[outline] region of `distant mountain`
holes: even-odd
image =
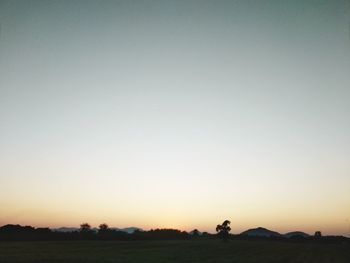
[[[288,238],[295,237],[309,237],[310,235],[306,233],[299,231],[293,231],[295,232],[290,232],[283,235]]]
[[[134,227],[121,228],[111,227],[110,229],[115,231],[119,231],[124,232],[131,234],[135,232],[136,230],[140,231],[144,231],[140,228]],[[80,228],[72,227],[62,227],[58,228],[52,229],[52,231],[57,232],[64,232],[66,233],[71,232],[75,232],[80,230]],[[92,228],[93,231],[96,232],[98,231],[98,228]]]
[[[79,228],[71,227],[59,227],[61,228],[58,228],[50,229],[55,232],[62,232],[66,233],[71,232],[79,231]]]
[[[111,227],[113,228],[109,228],[112,230],[124,232],[131,234],[135,232],[136,231],[143,231],[143,229],[135,227],[119,228]]]
[[[267,228],[257,227],[259,228],[250,229],[245,231],[240,234],[243,235],[248,236],[265,237],[278,237],[283,236],[280,233],[266,229]]]

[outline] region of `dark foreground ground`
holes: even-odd
[[[193,240],[189,241],[138,241],[130,242],[108,241],[65,241],[57,242],[53,241],[47,242],[0,242],[0,263],[25,262],[40,263],[75,262],[83,263],[96,262],[113,262],[117,263],[130,262],[154,263],[161,262],[213,262],[217,263],[226,262],[257,262],[261,263],[268,262],[314,262],[320,263],[325,262],[346,263],[350,263],[350,244],[344,244],[298,243],[275,241],[261,241],[233,240],[226,243],[219,240]]]

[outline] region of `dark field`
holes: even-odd
[[[194,240],[190,241],[140,241],[130,242],[108,241],[68,241],[56,242],[52,241],[48,242],[0,242],[0,263],[15,262],[32,262],[38,263],[43,262],[47,263],[56,262],[152,262],[236,262],[313,262],[321,263],[323,262],[350,263],[350,244],[298,243],[273,241],[246,241],[234,240],[226,243],[219,240]]]

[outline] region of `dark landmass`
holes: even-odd
[[[266,229],[267,228],[257,227],[259,228],[251,229],[247,230],[241,233],[241,235],[246,236],[257,237],[255,236],[264,237],[281,237],[282,235],[280,233]]]
[[[303,237],[305,238],[310,236],[309,234],[299,231],[293,231],[295,232],[290,232],[283,235],[288,238]]]
[[[0,241],[56,241],[91,240],[107,240],[130,241],[157,240],[185,240],[208,239],[215,239],[219,238],[218,234],[212,234],[205,232],[201,232],[196,229],[192,231],[188,232],[175,229],[152,229],[147,231],[134,227],[120,229],[118,228],[109,228],[106,224],[104,228],[92,228],[87,224],[82,224],[89,227],[83,228],[61,228],[57,229],[43,228],[36,228],[29,226],[13,225],[9,224],[4,226],[0,227]],[[267,240],[292,241],[306,241],[331,243],[349,243],[350,239],[343,236],[309,236],[308,234],[298,231],[283,234],[260,227],[247,230],[238,235],[229,234],[228,239],[233,240]]]

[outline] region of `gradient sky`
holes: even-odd
[[[119,227],[134,226],[145,228],[168,227],[190,230],[194,228],[211,232],[225,219],[231,219],[233,234],[249,228],[262,226],[281,232],[300,230],[312,233],[319,229],[325,234],[349,234],[350,208],[350,1],[67,1],[0,1],[0,224],[15,223],[37,226],[77,226],[86,221],[95,226],[103,222]]]

